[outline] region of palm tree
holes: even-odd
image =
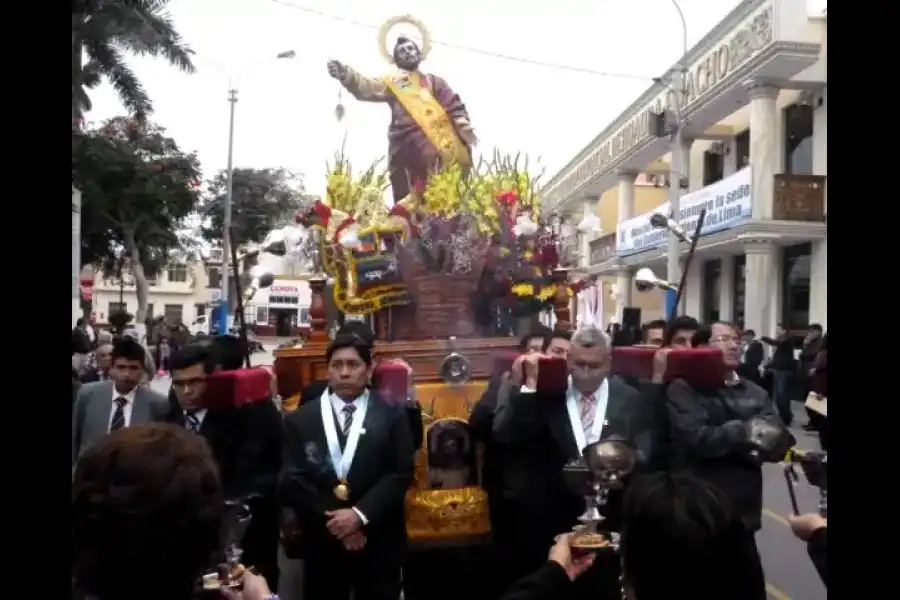
[[[196,72],[191,57],[193,53],[182,40],[165,8],[170,0],[72,0],[72,74],[73,78],[72,111],[73,124],[80,123],[83,112],[91,109],[88,90],[95,88],[104,77],[111,82],[126,108],[139,120],[152,112],[152,103],[142,84],[126,63],[127,54],[158,56],[164,57],[170,64],[187,73]]]

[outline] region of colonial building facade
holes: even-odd
[[[683,296],[682,311],[706,320],[721,319],[737,321],[761,334],[770,334],[780,321],[799,332],[815,321],[827,327],[827,76],[827,21],[824,11],[810,15],[805,2],[790,0],[745,0],[675,65],[685,65],[686,90],[680,106],[685,142],[679,149],[653,126],[657,115],[673,108],[672,93],[655,83],[544,187],[545,204],[561,213],[576,213],[611,189],[617,189],[617,231],[585,243],[590,245],[588,271],[616,278],[617,313],[634,304],[633,274],[641,267],[651,267],[659,277],[666,277],[667,233],[649,226],[652,212],[670,213],[666,202],[649,211],[635,205],[635,182],[639,173],[657,172],[682,190],[679,214],[672,216],[687,230],[692,231],[701,208],[708,209]],[[682,165],[682,174],[669,171],[672,165]],[[661,160],[665,169],[654,167]]]

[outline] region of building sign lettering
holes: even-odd
[[[293,286],[279,285],[272,285],[269,289],[270,294],[285,294],[298,295],[299,291],[297,287]]]
[[[773,33],[772,28],[771,7],[766,7],[748,22],[742,25],[727,42],[722,43],[687,74],[687,106],[697,100],[755,54],[772,40]]]
[[[772,7],[770,3],[758,11],[753,17],[746,21],[729,37],[712,50],[686,73],[686,96],[684,108],[688,107],[724,80],[773,40]],[[549,190],[549,197],[561,200],[588,181],[602,170],[615,163],[624,155],[632,150],[649,137],[651,121],[659,114],[674,109],[673,92],[667,91],[640,112],[596,149],[555,187]]]

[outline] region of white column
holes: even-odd
[[[634,216],[635,182],[637,176],[637,172],[627,171],[622,171],[618,173],[618,191],[617,220],[619,224],[630,219]]]
[[[580,255],[579,266],[587,269],[590,265],[590,244],[595,237],[595,233],[579,233],[580,247],[579,251]],[[583,204],[583,212],[582,219],[593,213],[596,209],[597,198],[592,197],[585,200]]]
[[[632,305],[634,288],[633,281],[633,274],[632,269],[624,268],[616,273],[616,285],[618,289],[618,293],[615,303],[615,317],[617,322],[621,324],[624,312],[624,308]]]
[[[818,323],[827,329],[827,292],[828,288],[827,279],[827,238],[817,242],[813,242],[812,247],[810,274],[810,312],[809,319],[810,323]]]
[[[752,171],[752,191],[753,211],[752,215],[754,219],[771,219],[773,214],[774,190],[774,176],[779,170],[779,147],[782,137],[778,124],[776,100],[778,95],[778,88],[751,79],[745,85],[750,97],[750,164]]]
[[[734,257],[730,255],[721,256],[720,265],[720,282],[719,305],[719,316],[722,321],[734,321],[734,315],[733,311],[734,303],[735,272],[734,265]]]
[[[692,262],[691,268],[687,275],[685,290],[683,294],[682,313],[693,317],[702,321],[704,317],[705,306],[703,306],[704,287],[705,283],[704,278],[704,262],[695,259],[696,262]]]
[[[672,145],[672,151],[670,171],[670,182],[669,195],[670,209],[678,207],[672,219],[678,221],[681,208],[680,199],[685,191],[681,186],[681,180],[689,178],[690,168],[690,153],[694,140],[689,138],[679,136],[680,143]],[[680,281],[682,271],[681,267],[682,261],[680,257],[681,243],[674,234],[670,233],[667,246],[666,279],[675,282]],[[686,296],[682,296],[682,302],[685,301]]]
[[[635,194],[635,181],[638,173],[631,171],[620,171],[618,175],[619,180],[618,189],[617,224],[616,231],[618,236],[623,230],[620,225],[633,217]],[[615,318],[618,323],[622,324],[623,309],[632,304],[633,284],[633,272],[629,269],[624,269],[616,274],[616,284],[618,291],[615,303]],[[617,236],[617,246],[619,241]]]
[[[771,319],[775,313],[777,300],[776,277],[777,272],[776,265],[777,249],[772,241],[764,239],[749,239],[744,241],[746,258],[745,311],[744,319],[745,323],[745,329],[754,329],[758,335],[773,335],[775,322]]]

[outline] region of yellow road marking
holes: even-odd
[[[785,593],[774,586],[768,583],[766,585],[766,591],[769,596],[775,600],[792,600]]]
[[[785,526],[786,527],[790,527],[788,520],[784,517],[768,509],[764,508],[762,510],[762,514],[767,517]]]

